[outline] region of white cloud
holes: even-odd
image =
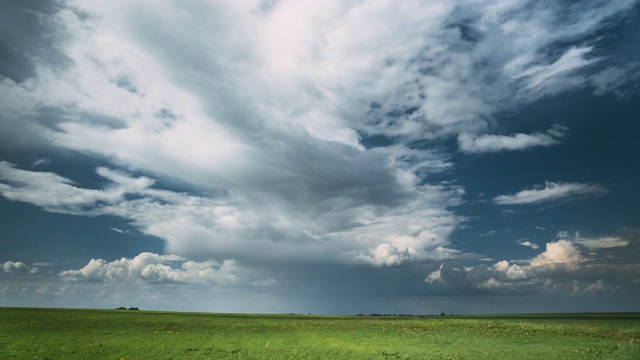
[[[458,139],[459,148],[464,152],[473,153],[497,152],[508,150],[523,150],[538,146],[542,146],[546,147],[558,144],[560,143],[559,139],[564,135],[566,128],[557,126],[544,133],[525,134],[505,135],[482,135],[475,138],[468,134],[459,134]]]
[[[501,195],[497,196],[493,199],[495,203],[502,205],[510,205],[533,204],[557,200],[567,198],[583,196],[594,196],[601,195],[609,191],[603,187],[595,184],[570,183],[554,182],[545,182],[544,188],[539,186],[529,190],[524,190],[512,195]]]
[[[629,240],[618,237],[603,237],[594,239],[577,237],[573,242],[584,246],[591,250],[603,249],[607,248],[624,247],[630,244]]]
[[[231,285],[249,281],[250,270],[238,265],[235,260],[226,260],[221,264],[214,261],[205,261],[201,262],[189,261],[182,257],[174,255],[161,255],[150,253],[142,253],[132,258],[124,258],[112,262],[108,262],[102,259],[92,259],[84,268],[77,270],[66,270],[59,273],[62,279],[70,281],[86,281],[131,283],[163,283]]]
[[[444,281],[442,277],[442,269],[444,265],[443,263],[442,263],[439,268],[439,269],[434,271],[429,274],[425,280],[426,283],[427,281],[430,285],[431,284],[437,281],[441,282]]]
[[[48,165],[51,163],[51,159],[41,158],[34,161],[31,166],[33,168],[44,165]]]
[[[576,268],[579,264],[585,260],[580,252],[570,241],[564,240],[557,240],[559,241],[547,243],[545,251],[534,258],[530,261],[530,265],[534,267],[547,267],[564,266],[568,268]]]
[[[583,292],[589,294],[594,295],[600,293],[611,293],[615,292],[616,288],[616,287],[608,285],[607,285],[605,281],[599,278],[596,282],[589,284],[585,286]]]
[[[536,288],[542,282],[537,277],[535,272],[528,266],[515,264],[503,259],[489,266],[485,265],[479,265],[472,267],[464,267],[461,269],[453,268],[449,271],[441,273],[439,279],[440,285],[430,281],[431,286],[449,285],[450,289],[456,289],[456,291],[467,288],[463,293],[471,291],[479,291],[483,293],[530,293],[532,288]]]
[[[491,230],[487,232],[480,235],[478,236],[483,237],[491,237],[496,235],[497,231],[495,230]]]
[[[6,262],[2,264],[2,270],[5,272],[31,273],[35,273],[39,271],[40,270],[36,267],[32,267],[28,266],[22,262],[18,261],[17,262],[11,261],[6,261]]]
[[[587,55],[594,49],[590,46],[584,47],[571,47],[556,60],[552,63],[545,65],[538,65],[532,66],[526,70],[521,72],[513,77],[517,79],[526,79],[526,85],[521,91],[529,93],[533,96],[542,96],[546,94],[552,94],[565,90],[566,88],[575,87],[586,82],[586,78],[578,76],[572,76],[571,74],[597,61],[597,58],[586,59]]]
[[[0,160],[0,193],[8,199],[31,203],[42,207],[48,211],[62,213],[95,215],[96,213],[85,208],[95,206],[100,203],[114,204],[124,200],[124,195],[140,193],[153,184],[153,180],[145,177],[135,178],[128,177],[119,172],[104,168],[98,168],[96,173],[114,182],[111,186],[101,190],[80,188],[74,185],[74,181],[49,172],[39,172],[16,169],[13,164]],[[99,208],[94,210],[99,212]]]
[[[473,269],[470,271],[475,272],[468,275],[471,277],[477,276],[479,272],[485,271],[484,279],[474,284],[474,286],[480,289],[496,290],[497,289],[511,289],[520,287],[530,285],[536,282],[533,278],[535,277],[531,271],[525,267],[522,267],[516,264],[510,264],[508,261],[504,260],[496,263],[490,267],[485,267]]]
[[[37,267],[49,267],[54,265],[54,263],[50,262],[35,262],[37,263],[33,263],[32,266]]]
[[[525,270],[520,266],[516,264],[510,264],[508,261],[504,260],[493,265],[492,267],[496,270],[505,274],[506,278],[509,280],[519,280],[529,278]]]
[[[529,241],[525,239],[520,240],[516,241],[516,245],[517,244],[524,246],[529,247],[533,249],[538,249],[539,247],[538,245]]]
[[[582,295],[608,294],[620,291],[635,291],[631,284],[637,281],[637,275],[640,270],[640,266],[635,259],[638,251],[637,244],[638,239],[633,230],[628,232],[634,239],[609,236],[593,239],[577,237],[570,239],[562,232],[559,240],[548,242],[544,251],[529,259],[508,261],[504,259],[489,266],[482,265],[466,268],[463,277],[460,273],[443,266],[437,271],[431,273],[425,280],[431,286],[439,287],[439,291],[459,291],[466,288],[488,293],[530,294],[554,292],[561,294]],[[444,288],[445,283],[450,288]]]

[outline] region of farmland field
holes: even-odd
[[[495,359],[640,359],[640,314],[560,314],[457,316],[335,316],[222,314],[111,310],[0,308],[0,359]]]

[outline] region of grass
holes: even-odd
[[[314,359],[608,359],[640,359],[640,314],[560,314],[402,317],[274,315],[180,313],[139,311],[8,308],[0,308],[0,359]]]

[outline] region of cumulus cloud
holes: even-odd
[[[617,287],[609,285],[603,279],[599,279],[595,282],[586,285],[585,284],[581,290],[580,282],[574,282],[574,294],[579,294],[580,292],[591,295],[594,295],[602,293],[607,294],[615,292]]]
[[[534,267],[548,267],[563,266],[569,268],[576,268],[580,262],[585,261],[581,253],[570,241],[564,240],[557,240],[559,241],[547,243],[545,251],[534,258],[530,261],[530,265]]]
[[[543,281],[537,276],[536,272],[526,265],[517,264],[503,259],[491,265],[480,264],[475,266],[448,266],[444,265],[437,271],[430,274],[425,280],[430,288],[438,289],[438,294],[458,295],[507,293],[512,294],[530,294],[536,292]]]
[[[495,203],[502,205],[511,205],[534,204],[568,198],[586,196],[596,196],[604,194],[609,191],[605,188],[596,184],[571,183],[555,182],[545,182],[544,187],[538,186],[528,190],[523,190],[512,195],[501,195],[497,196],[493,199]]]
[[[11,261],[6,261],[6,262],[2,264],[2,270],[5,272],[29,273],[35,273],[39,271],[40,270],[36,267],[32,267],[28,266],[22,262],[18,261],[17,262]]]
[[[536,283],[533,275],[529,269],[520,266],[516,264],[510,264],[507,260],[502,260],[489,267],[482,266],[472,269],[468,276],[475,280],[474,287],[479,289],[488,290],[507,290],[512,291],[524,286]]]
[[[69,281],[80,281],[134,283],[138,282],[145,283],[207,284],[224,285],[232,285],[248,280],[247,276],[251,271],[239,265],[233,260],[226,260],[221,263],[209,260],[201,262],[191,261],[177,255],[160,255],[152,253],[142,253],[132,258],[124,258],[110,262],[100,259],[93,259],[83,268],[76,270],[66,270],[59,273],[60,278]],[[275,283],[272,279],[259,279],[260,283],[268,284]]]
[[[634,292],[633,285],[637,280],[637,276],[640,266],[635,260],[638,252],[638,237],[627,238],[608,236],[593,239],[576,236],[572,239],[567,236],[547,243],[544,251],[531,258],[524,260],[502,260],[489,266],[482,264],[467,268],[464,272],[453,270],[453,267],[443,266],[428,275],[425,281],[432,287],[440,287],[441,292],[464,289],[486,293],[530,294],[552,292],[574,295],[588,295],[609,294],[626,289]]]

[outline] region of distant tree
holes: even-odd
[[[127,310],[139,310],[139,308],[135,307],[131,307]]]

